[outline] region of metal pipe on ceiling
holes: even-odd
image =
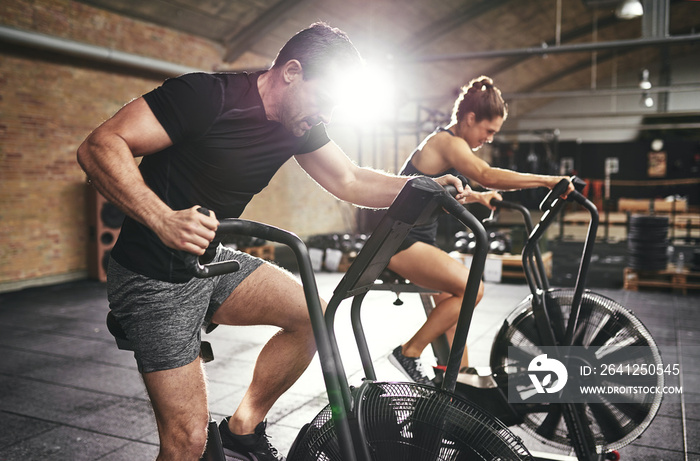
[[[25,31],[4,26],[0,26],[0,40],[14,44],[67,55],[80,58],[162,74],[166,76],[176,76],[191,72],[200,72],[203,70],[148,57],[123,52],[109,48],[91,45],[38,33]]]
[[[700,119],[700,112],[694,111],[671,112],[661,113],[649,110],[634,110],[636,111],[618,112],[562,113],[561,112],[548,114],[538,114],[534,115],[530,114],[519,116],[509,117],[507,121],[519,121],[555,120],[588,119],[613,118],[647,117],[662,118],[673,118],[680,119],[684,118],[691,119]]]
[[[644,93],[648,93],[653,94],[667,92],[675,93],[684,92],[693,92],[700,91],[700,83],[696,84],[682,84],[666,86],[658,86],[647,89],[641,89],[637,87],[629,88],[590,89],[582,90],[573,90],[541,92],[503,93],[503,98],[507,100],[522,99],[536,99],[559,98],[582,97],[607,96],[612,95],[638,95]]]
[[[560,132],[564,130],[569,132],[578,131],[602,131],[625,130],[653,131],[656,130],[695,130],[700,129],[700,123],[667,123],[663,124],[616,124],[594,125],[583,125],[575,127],[564,127],[556,129],[516,129],[510,130],[506,129],[499,132],[500,135],[505,137],[509,135],[539,132]]]
[[[583,43],[553,46],[534,47],[517,49],[482,51],[414,57],[403,59],[398,59],[397,62],[406,63],[420,63],[455,60],[485,59],[527,55],[541,55],[561,53],[584,52],[614,49],[623,49],[653,46],[686,44],[700,41],[700,34],[687,35],[621,40],[593,43]]]
[[[700,91],[700,83],[697,84],[689,83],[687,84],[681,84],[665,86],[656,86],[649,89],[641,89],[637,87],[623,88],[604,88],[567,90],[555,91],[511,92],[501,94],[506,101],[521,99],[548,99],[582,97],[596,97],[626,95],[639,95],[645,92],[651,94],[662,93],[667,92],[671,94],[687,92],[696,92]],[[422,103],[429,102],[453,100],[454,96],[438,95],[407,98],[407,101]]]

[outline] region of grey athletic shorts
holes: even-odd
[[[140,275],[124,268],[111,258],[109,262],[107,289],[110,309],[121,325],[133,347],[139,371],[145,373],[176,368],[189,364],[199,355],[201,340],[201,328],[208,323],[216,310],[241,282],[265,261],[248,254],[220,246],[214,261],[236,259],[241,264],[240,270],[232,273],[205,279],[194,278],[186,283],[168,283]]]

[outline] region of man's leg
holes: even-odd
[[[160,450],[157,461],[177,461],[181,460],[196,461],[200,459],[205,447],[207,438],[208,411],[206,385],[201,360],[198,358],[190,364],[174,369],[143,374],[144,379],[154,411],[159,432],[160,442]]]
[[[238,408],[229,420],[229,428],[233,433],[241,435],[253,433],[256,425],[262,421],[274,403],[301,375],[308,366],[315,353],[316,348],[303,290],[300,284],[290,273],[270,264],[264,264],[257,269],[242,282],[216,311],[212,319],[214,323],[228,325],[273,325],[282,328],[263,348],[256,362],[252,381]]]
[[[207,396],[204,372],[201,361],[198,357],[200,346],[196,336],[202,325],[213,287],[212,280],[193,279],[187,283],[169,283],[152,279],[133,272],[110,259],[108,281],[108,296],[112,312],[125,330],[133,347],[153,408],[159,432],[160,442],[159,461],[172,460],[199,460],[206,444],[208,420]]]

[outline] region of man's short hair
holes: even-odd
[[[271,68],[279,68],[291,60],[297,60],[301,63],[305,81],[327,75],[334,71],[348,71],[361,65],[362,60],[358,52],[346,34],[338,28],[334,28],[323,22],[317,22],[299,32],[286,43],[279,52]]]

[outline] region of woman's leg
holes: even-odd
[[[423,325],[403,346],[403,354],[408,357],[419,357],[425,348],[433,341],[442,334],[446,334],[451,345],[454,335],[454,331],[459,314],[469,273],[468,268],[445,252],[434,246],[421,242],[416,242],[407,249],[394,255],[389,264],[388,268],[417,285],[442,292],[435,297],[436,306]],[[468,355],[465,348],[465,353],[462,359],[462,367],[468,366]],[[480,286],[476,302],[480,301],[483,295],[483,282]]]

